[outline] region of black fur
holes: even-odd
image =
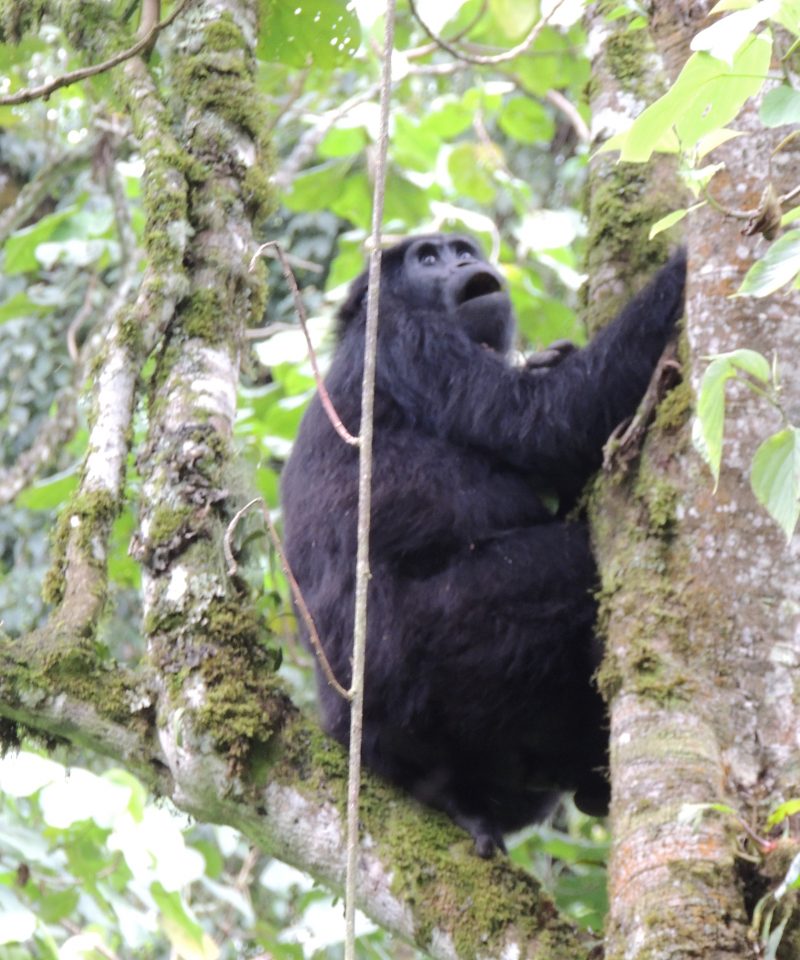
[[[607,804],[605,718],[601,700],[590,680],[601,654],[594,636],[596,572],[584,523],[563,519],[589,475],[600,465],[602,446],[615,426],[634,412],[681,311],[686,259],[678,254],[589,346],[579,351],[556,350],[551,368],[511,366],[506,355],[513,336],[513,316],[501,279],[470,238],[435,235],[409,239],[384,253],[375,410],[374,472],[363,758],[369,767],[450,815],[471,832],[482,856],[502,846],[502,835],[545,816],[561,789],[576,790],[576,802],[594,813]],[[304,418],[282,481],[286,550],[338,680],[349,684],[353,622],[358,454],[335,434],[316,397]],[[359,430],[367,280],[359,277],[340,313],[339,341],[326,383],[335,407],[351,433]],[[324,726],[339,741],[349,740],[349,707],[319,676],[319,690]],[[561,508],[554,514],[541,500],[543,490],[557,493]]]

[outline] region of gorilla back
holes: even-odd
[[[618,423],[634,412],[681,312],[686,261],[680,254],[584,349],[555,354],[553,366],[513,367],[507,356],[513,337],[513,315],[502,279],[471,239],[450,234],[408,238],[383,256],[375,405],[374,467],[363,756],[365,763],[470,830],[480,855],[490,855],[505,833],[544,817],[561,790],[575,790],[578,805],[593,813],[607,805],[605,719],[601,700],[590,679],[601,654],[595,635],[595,568],[584,523],[564,519],[585,481],[600,464],[603,444]],[[282,480],[286,550],[336,677],[345,685],[350,682],[359,454],[336,435],[316,397],[307,411]],[[338,344],[326,383],[336,410],[351,433],[359,431],[367,278],[356,279],[339,314]],[[344,744],[349,736],[349,707],[317,674],[324,727]],[[554,514],[539,498],[542,490],[558,494],[561,508]]]

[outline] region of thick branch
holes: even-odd
[[[113,671],[89,677],[97,699],[92,703],[66,691],[53,695],[30,659],[0,646],[0,716],[42,733],[100,753],[123,764],[154,789],[203,822],[225,823],[240,829],[251,842],[284,861],[304,870],[326,886],[341,892],[345,874],[345,781],[347,762],[344,750],[278,698],[275,706],[286,718],[281,731],[259,750],[258,774],[231,781],[229,757],[209,751],[209,738],[176,715],[155,740],[152,692]],[[502,858],[486,861],[473,855],[471,839],[440,814],[429,811],[367,774],[362,785],[363,846],[358,860],[357,903],[376,922],[442,960],[463,957],[580,960],[590,952],[560,916],[534,879]]]

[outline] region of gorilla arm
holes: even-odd
[[[398,403],[413,424],[462,446],[484,448],[510,464],[549,481],[587,476],[600,465],[603,444],[617,424],[634,413],[682,309],[686,254],[678,253],[656,276],[586,348],[574,352],[549,371],[533,373],[510,367],[502,356],[471,341],[457,325],[433,311],[403,312],[402,304],[397,305],[391,328],[379,346],[378,383]]]

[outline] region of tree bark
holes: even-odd
[[[786,410],[798,409],[800,390],[796,367],[800,337],[796,321],[800,300],[797,291],[763,301],[732,297],[753,257],[763,250],[764,240],[742,237],[740,223],[705,205],[688,220],[689,275],[684,338],[681,345],[684,382],[663,404],[636,473],[604,484],[593,505],[595,538],[603,578],[602,601],[607,650],[601,680],[610,703],[613,848],[609,876],[610,911],[606,947],[607,958],[752,958],[759,933],[750,925],[758,902],[776,905],[773,894],[797,844],[754,843],[749,835],[763,831],[768,812],[800,791],[800,725],[797,708],[800,655],[800,569],[796,539],[791,546],[752,495],[747,474],[756,446],[779,426],[775,410],[741,386],[729,388],[723,468],[718,490],[691,442],[691,406],[709,355],[745,346],[779,358]],[[734,139],[711,155],[727,169],[713,181],[712,192],[727,208],[756,208],[767,179],[770,156],[780,138],[759,125],[756,104],[749,103],[733,126],[749,135]],[[702,4],[658,3],[653,15],[655,54],[673,80],[689,53],[688,43],[705,11]],[[772,158],[773,177],[797,169],[796,150],[783,151]],[[778,957],[800,957],[800,948],[791,921],[784,931]],[[697,807],[693,818],[686,804],[727,804],[732,814]],[[770,930],[774,930],[793,903],[778,902]],[[616,99],[635,115],[641,107],[629,95]],[[610,70],[612,90],[621,86]]]

